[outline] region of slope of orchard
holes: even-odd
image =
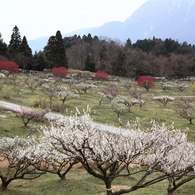
[[[22,73],[18,74],[14,74],[4,78],[1,78],[1,89],[0,100],[6,101],[33,108],[34,109],[43,109],[49,106],[52,112],[60,113],[66,115],[70,115],[75,113],[76,106],[82,113],[83,109],[88,111],[95,122],[111,125],[125,127],[128,122],[134,121],[138,118],[140,118],[141,124],[147,128],[147,126],[150,122],[153,119],[160,123],[164,123],[168,126],[174,122],[174,126],[179,129],[186,131],[187,127],[189,130],[189,140],[195,140],[194,125],[190,125],[188,121],[175,113],[175,103],[177,100],[170,102],[165,107],[159,102],[153,99],[154,96],[162,96],[162,95],[178,97],[189,96],[193,96],[193,93],[190,87],[185,89],[183,92],[174,87],[164,91],[160,86],[158,82],[148,91],[137,85],[136,81],[131,81],[127,78],[109,77],[109,79],[102,82],[92,79],[95,76],[91,73],[87,73],[80,71],[80,73],[76,72],[74,79],[69,79],[70,74],[65,79],[50,76],[46,76],[38,73],[34,74],[26,74]],[[108,98],[106,98],[99,104],[100,98],[99,92],[103,90],[107,90],[112,86],[116,86],[117,90],[117,97],[123,96],[130,99],[134,99],[130,94],[126,82],[132,85],[130,89],[140,89],[144,90],[143,97],[146,101],[142,106],[136,105],[132,106],[131,111],[120,115],[120,118],[111,108],[111,104]],[[69,91],[81,96],[65,101],[64,107],[59,96],[52,97],[52,104],[50,107],[50,99],[46,94],[42,92],[42,87],[40,86],[33,90],[28,85],[32,85],[36,82],[45,82],[41,85],[50,85],[50,88],[55,88],[56,86],[67,87],[64,91]],[[21,119],[14,113],[6,112],[2,109],[1,114],[10,115],[6,118],[0,118],[1,121],[5,121],[10,119],[14,123],[4,122],[1,131],[10,131],[20,129],[25,132],[25,128],[22,125]],[[74,85],[80,86],[87,85],[93,85],[86,92],[82,91],[80,92]],[[41,121],[31,121],[27,128],[33,124],[39,125]],[[178,81],[182,83],[184,82],[190,86],[192,82],[188,81]],[[70,82],[78,84],[74,84],[70,87]],[[175,81],[171,81],[172,84],[175,84]]]

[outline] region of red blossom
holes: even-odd
[[[154,77],[150,76],[143,76],[141,77],[137,80],[138,87],[139,86],[144,87],[147,91],[152,87],[155,85],[156,79]]]
[[[96,71],[95,78],[95,79],[102,80],[108,80],[108,74],[106,72],[102,71],[98,71],[97,73]]]
[[[64,67],[54,67],[52,70],[52,75],[56,77],[66,77],[68,73],[68,69]]]
[[[5,62],[0,62],[0,71],[5,70],[3,71],[8,71],[10,73],[19,73],[18,65],[15,63],[11,61],[7,61]]]

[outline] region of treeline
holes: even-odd
[[[6,45],[0,35],[0,61],[6,60],[13,61],[18,64],[21,69],[42,71],[45,69],[51,69],[54,67],[65,67],[71,69],[88,70],[86,71],[96,72],[99,70],[104,71],[111,75],[130,77],[139,77],[144,75],[148,75],[162,77],[177,77],[179,78],[189,76],[193,76],[195,73],[195,46],[185,42],[181,44],[177,41],[169,39],[162,40],[154,37],[151,39],[137,40],[137,42],[133,44],[129,38],[124,44],[117,40],[112,40],[108,38],[103,38],[95,36],[93,38],[90,34],[82,36],[76,35],[62,38],[61,32],[57,31],[55,36],[50,37],[47,44],[42,51],[36,52],[33,55],[31,49],[28,44],[26,37],[21,38],[19,30],[17,26],[14,26],[9,45]]]

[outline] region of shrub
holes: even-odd
[[[69,74],[74,74],[86,76],[94,76],[94,73],[89,71],[85,71],[73,69],[69,69],[68,73],[69,71]]]
[[[154,77],[150,76],[141,76],[137,81],[138,86],[144,87],[147,91],[152,87],[155,85],[156,79]]]
[[[102,71],[98,71],[97,73],[96,71],[95,78],[95,79],[102,80],[108,80],[108,74],[106,72]]]
[[[51,69],[43,69],[43,72],[46,73],[50,73],[51,71]]]
[[[68,73],[68,69],[64,67],[54,67],[52,70],[52,75],[56,77],[66,77]]]
[[[8,71],[10,73],[19,73],[18,65],[15,63],[11,61],[6,61],[8,62],[0,62],[0,71]]]

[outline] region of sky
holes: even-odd
[[[56,31],[60,30],[61,34],[71,32],[83,28],[93,27],[100,26],[108,22],[115,21],[119,21],[123,22],[137,9],[144,3],[149,0],[5,0],[0,3],[1,8],[0,15],[0,32],[2,36],[4,42],[9,43],[11,37],[12,31],[15,25],[19,28],[19,30],[21,37],[26,36],[27,40],[32,40],[38,38],[42,36],[50,36],[55,35]]]

